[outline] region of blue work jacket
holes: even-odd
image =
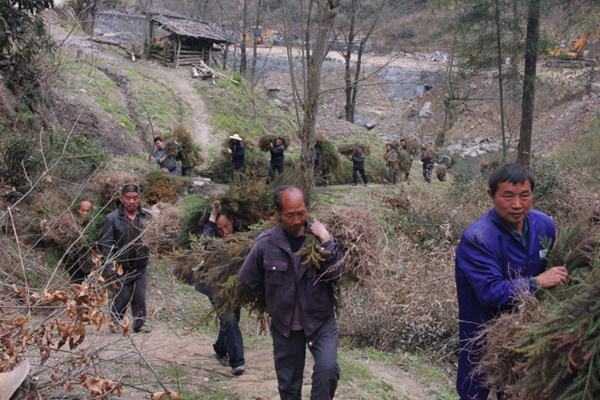
[[[494,208],[476,221],[464,231],[456,253],[455,265],[459,315],[459,331],[460,347],[457,384],[457,389],[462,399],[487,399],[488,390],[480,386],[480,378],[470,379],[469,374],[478,362],[481,345],[470,341],[475,337],[481,326],[497,316],[500,312],[511,308],[518,294],[524,290],[533,292],[538,288],[533,278],[543,272],[546,268],[545,256],[554,242],[556,233],[554,224],[551,218],[543,213],[533,210],[526,216],[528,227],[529,237],[527,250],[500,218]]]

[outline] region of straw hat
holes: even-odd
[[[231,136],[229,136],[229,138],[234,140],[243,141],[243,140],[237,133]]]
[[[28,361],[24,360],[19,363],[12,371],[4,373],[0,373],[0,399],[9,399],[16,391],[27,376],[30,369],[30,365]]]

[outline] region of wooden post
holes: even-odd
[[[169,39],[168,42],[165,43],[163,39],[164,47],[164,55],[163,64],[166,68],[167,64],[167,61],[169,49],[171,45],[171,39]]]
[[[174,61],[175,68],[178,68],[181,49],[181,41],[182,41],[180,36],[177,36],[177,49],[176,58]]]
[[[146,59],[150,59],[151,50],[153,43],[153,21],[152,23],[151,18],[148,14],[147,19],[148,28],[146,29],[145,54]]]
[[[229,48],[229,43],[226,43],[224,48],[223,57],[223,70],[226,71],[227,69],[227,59]]]

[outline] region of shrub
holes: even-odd
[[[19,192],[24,193],[30,188],[41,168],[42,162],[37,147],[36,143],[24,137],[18,136],[7,141],[3,153],[4,166],[2,174],[7,182],[15,187]]]
[[[154,170],[145,175],[142,183],[140,187],[140,190],[147,204],[152,205],[162,202],[169,203],[175,203],[178,199],[184,193],[190,182],[190,180],[182,177],[163,173],[159,170]]]
[[[108,155],[98,143],[91,139],[83,135],[73,135],[69,136],[64,134],[50,134],[48,140],[49,147],[47,156],[47,162],[49,165],[56,161],[60,161],[52,171],[52,175],[61,179],[73,182],[79,182],[87,180],[94,172],[108,160]]]

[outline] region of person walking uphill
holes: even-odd
[[[269,173],[270,180],[273,181],[275,178],[275,171],[278,171],[279,176],[283,175],[284,166],[285,162],[284,157],[285,148],[283,144],[283,139],[279,137],[276,139],[275,144],[270,143],[270,151],[271,157]]]
[[[397,180],[396,179],[396,175],[398,168],[398,153],[394,148],[391,143],[386,143],[386,152],[384,155],[384,159],[387,165],[389,173],[389,184],[396,184]]]
[[[301,400],[303,375],[307,345],[314,359],[312,379],[311,400],[326,400],[334,397],[340,375],[340,369],[337,359],[338,333],[334,312],[332,281],[339,278],[343,272],[343,265],[339,265],[341,256],[334,239],[322,223],[315,221],[308,225],[307,196],[299,186],[279,186],[273,196],[280,220],[278,225],[265,231],[259,236],[239,272],[239,280],[251,294],[265,301],[270,316],[275,368],[277,376],[279,393],[282,400]],[[305,257],[297,254],[309,232],[317,237],[328,254],[319,269],[303,264]]]
[[[230,366],[232,374],[238,376],[244,373],[245,367],[243,340],[242,334],[239,328],[239,324],[241,311],[239,307],[231,311],[221,312],[218,317],[220,322],[218,337],[213,346],[215,353],[215,357],[222,366]],[[221,211],[221,203],[217,200],[212,203],[211,212],[208,220],[203,229],[203,235],[212,238],[216,237],[223,238],[234,233],[233,221],[227,213]],[[215,309],[220,305],[221,300],[215,297],[213,288],[200,282],[195,285],[196,290],[208,296]]]
[[[483,376],[472,375],[481,355],[483,343],[474,339],[484,325],[504,311],[510,310],[514,306],[519,293],[523,291],[535,292],[539,288],[550,288],[564,284],[569,276],[563,265],[546,269],[545,257],[555,240],[555,227],[551,218],[545,214],[531,209],[535,183],[534,178],[526,168],[517,164],[506,164],[495,170],[489,178],[488,195],[494,207],[465,230],[456,252],[455,267],[458,301],[460,346],[456,387],[461,399],[472,399],[487,400],[490,391],[483,386]]]
[[[140,206],[139,188],[135,185],[125,185],[121,190],[119,197],[120,204],[116,210],[107,215],[104,226],[100,245],[102,253],[110,267],[113,259],[122,269],[122,274],[119,268],[108,267],[104,274],[110,278],[114,278],[111,311],[111,319],[116,326],[121,324],[130,301],[131,303],[134,332],[140,332],[147,333],[151,331],[150,327],[144,325],[147,316],[146,303],[148,248],[141,244],[140,236],[147,224],[150,217]]]
[[[365,186],[368,184],[367,179],[364,168],[365,160],[366,156],[362,147],[360,145],[356,150],[352,157],[353,164],[353,168],[352,177],[353,181],[352,186],[356,186],[358,181],[357,172],[359,172]]]
[[[245,180],[245,176],[242,171],[245,164],[245,149],[243,141],[241,137],[236,133],[229,137],[232,142],[232,147],[231,152],[233,164],[234,172],[234,180],[239,184],[241,180]]]
[[[167,170],[165,171],[172,175],[177,175],[177,168],[176,155],[172,155],[168,154],[164,141],[161,137],[155,137],[154,140],[155,150],[153,151],[153,155],[156,161],[159,165],[162,170]]]

